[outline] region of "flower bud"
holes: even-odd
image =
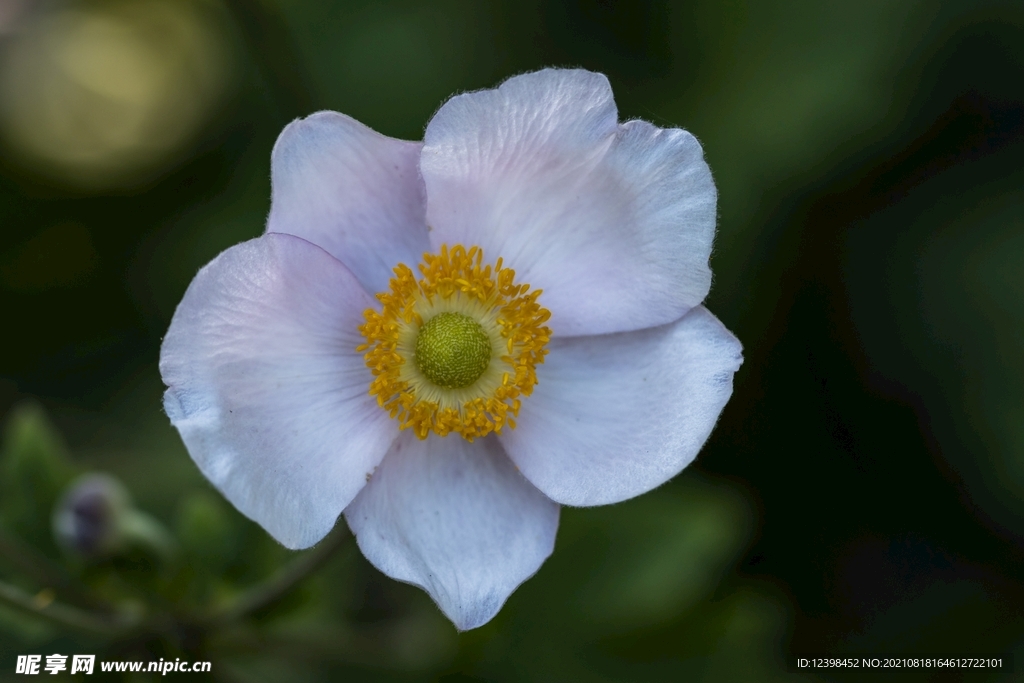
[[[74,481],[57,504],[53,517],[53,530],[58,544],[76,554],[90,558],[108,556],[117,550],[121,542],[120,519],[131,507],[130,497],[122,484],[109,475],[95,473],[84,475]]]
[[[137,545],[151,551],[163,559],[169,559],[175,552],[173,540],[157,521],[134,507],[127,489],[114,477],[100,473],[82,475],[70,485],[55,508],[52,519],[53,531],[58,544],[73,553],[88,559],[99,559],[117,554],[131,545]]]

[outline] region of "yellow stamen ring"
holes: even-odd
[[[479,247],[442,246],[439,254],[425,254],[418,268],[423,278],[416,280],[412,270],[403,263],[395,267],[388,291],[376,294],[383,310],[365,310],[365,323],[358,328],[368,342],[357,347],[374,375],[368,390],[399,424],[400,429],[412,428],[421,440],[433,432],[443,437],[454,431],[469,440],[514,427],[522,396],[528,396],[537,382],[535,369],[544,359],[551,332],[544,324],[551,314],[536,302],[541,290],[529,291],[530,285],[514,283],[515,270],[504,268],[500,257],[493,266],[482,266],[483,252]]]

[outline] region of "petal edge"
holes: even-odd
[[[323,111],[289,123],[280,134],[271,154],[272,180],[272,203],[266,231],[292,234],[320,246],[349,268],[369,293],[385,291],[393,269],[400,261],[413,268],[429,245],[426,228],[424,191],[419,169],[420,143],[393,139],[378,133],[348,116],[333,111]]]
[[[585,71],[548,69],[507,79],[499,88],[455,96],[442,106],[427,127],[420,165],[427,193],[427,217],[432,245],[461,243],[482,246],[488,260],[500,257],[517,272],[517,279],[545,291],[540,302],[552,312],[551,327],[557,335],[604,334],[670,323],[704,300],[712,281],[709,261],[715,230],[717,193],[700,145],[690,133],[679,129],[661,129],[640,120],[619,124],[610,86],[605,77]]]
[[[244,514],[256,521],[288,548],[309,547],[326,535],[386,452],[397,431],[366,391],[371,375],[354,349],[361,339],[355,327],[372,301],[345,266],[316,246],[291,235],[271,234],[231,247],[198,272],[179,305],[161,347],[160,371],[166,385],[164,408],[201,472]]]
[[[742,362],[740,342],[707,310],[698,306],[676,323],[628,333],[552,340],[549,357],[538,370],[538,383],[531,396],[523,400],[517,428],[501,434],[502,445],[527,479],[553,500],[566,505],[587,506],[615,503],[645,493],[672,478],[694,459],[709,436],[732,391],[732,378]]]
[[[479,439],[471,444],[456,435],[444,438],[433,436],[422,442],[407,431],[398,439],[363,491],[344,512],[364,556],[387,576],[422,587],[460,631],[472,629],[489,622],[519,585],[535,573],[553,550],[560,508],[521,477],[494,438]]]

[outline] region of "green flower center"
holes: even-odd
[[[491,342],[486,332],[476,320],[464,314],[453,312],[443,312],[433,317],[420,328],[415,344],[415,361],[420,370],[429,381],[444,389],[456,389],[471,386],[487,370],[492,356]]]

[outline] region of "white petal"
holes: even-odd
[[[163,399],[166,411],[201,471],[242,513],[255,520],[287,548],[309,547],[330,531],[344,507],[356,496],[397,435],[396,426],[367,393],[371,375],[354,347],[364,341],[357,330],[363,311],[374,303],[343,265],[317,246],[290,235],[269,234],[226,250],[198,273],[178,307],[162,345],[160,371],[168,388]]]
[[[348,267],[368,292],[386,291],[394,267],[401,261],[414,268],[429,248],[425,223],[425,206],[418,164],[421,144],[389,138],[342,114],[325,111],[291,123],[282,131],[272,152],[272,206],[266,230],[299,236],[323,248]]]
[[[432,435],[423,442],[407,431],[397,440],[370,482],[344,513],[364,555],[372,564],[390,577],[422,587],[461,631],[478,627],[491,619],[518,585],[534,574],[553,550],[560,508],[529,484],[516,470],[494,438],[479,439],[471,444],[457,435],[442,438]]]
[[[716,223],[716,191],[700,146],[694,137],[681,129],[662,130],[639,120],[619,125],[611,90],[604,76],[588,72],[550,69],[512,78],[496,89],[456,96],[444,104],[427,127],[421,162],[427,193],[427,216],[432,244],[480,245],[488,261],[500,256],[517,272],[517,280],[545,290],[540,302],[552,312],[551,325],[556,334],[593,334],[637,329],[674,321],[705,298],[712,278],[708,263]]]
[[[670,479],[693,460],[711,432],[732,391],[732,378],[742,361],[740,342],[707,310],[698,306],[677,322],[665,326],[614,335],[553,339],[545,363],[538,368],[538,383],[532,395],[523,399],[516,429],[504,432],[500,438],[510,457],[530,481],[553,500],[570,505],[584,506],[614,503],[642,494]]]

